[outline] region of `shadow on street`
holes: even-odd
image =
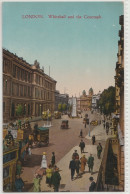
[[[29,167],[29,168],[41,165],[42,157],[42,155],[39,155],[33,154],[32,153],[31,158],[24,162],[23,167]]]

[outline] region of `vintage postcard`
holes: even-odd
[[[3,176],[3,186],[2,190],[5,192],[126,192],[125,186],[126,182],[125,175],[125,143],[124,94],[125,80],[124,72],[125,68],[124,55],[124,23],[125,19],[124,10],[124,1],[86,1],[58,2],[30,1],[26,2],[8,1],[2,2],[2,73],[3,97],[2,101],[3,107],[2,111],[3,115],[2,131],[3,149],[3,162],[2,166]]]

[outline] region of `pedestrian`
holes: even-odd
[[[54,186],[54,192],[58,192],[59,190],[60,183],[61,177],[59,172],[59,168],[56,168],[54,171],[53,175],[52,176],[52,183]]]
[[[76,168],[76,165],[74,157],[73,156],[71,162],[70,160],[69,168],[71,171],[71,180],[73,180]]]
[[[19,175],[16,175],[15,184],[15,188],[17,192],[22,192],[22,190],[24,187],[24,183],[22,179]]]
[[[21,161],[19,159],[16,166],[16,175],[19,175],[20,176],[22,169]]]
[[[99,145],[97,147],[97,156],[99,160],[101,155],[102,150],[102,146],[100,142]]]
[[[38,124],[36,122],[34,126],[34,132],[33,130],[34,134],[34,141],[37,141],[38,129]]]
[[[46,184],[50,184],[49,185],[51,188],[52,180],[52,176],[53,170],[51,164],[49,164],[47,169],[46,170]]]
[[[106,122],[106,132],[107,136],[109,132],[109,124],[110,123]]]
[[[77,176],[79,176],[79,172],[81,161],[80,163],[79,157],[76,157],[75,161],[75,165]]]
[[[92,138],[92,143],[94,146],[95,142],[95,135],[93,135]]]
[[[43,152],[42,160],[41,164],[41,168],[42,168],[46,169],[47,167],[46,152]]]
[[[103,123],[103,124],[105,130],[106,123],[105,125],[105,119]]]
[[[72,156],[75,160],[77,156],[78,157],[79,157],[79,153],[78,155],[77,151],[76,149]]]
[[[33,188],[33,192],[40,192],[40,178],[38,174],[35,174],[33,181],[33,185],[34,183]]]
[[[31,149],[31,145],[29,145],[28,149],[28,153],[30,157],[32,154]]]
[[[87,161],[87,160],[85,156],[84,154],[80,159],[81,165],[80,170],[83,174],[84,172]]]
[[[81,128],[80,134],[79,138],[80,136],[82,139],[83,133]]]
[[[89,177],[89,179],[91,183],[90,187],[89,188],[90,193],[91,192],[95,191],[96,186],[96,182],[95,184],[93,177]]]
[[[55,164],[55,154],[56,153],[52,152],[52,155],[51,164],[53,168]]]
[[[84,153],[85,144],[82,139],[79,145],[79,146],[81,150],[81,154]]]
[[[88,163],[89,173],[90,171],[92,175],[94,163],[94,158],[91,153],[90,155],[87,162]]]
[[[109,122],[106,122],[106,129],[109,129]]]

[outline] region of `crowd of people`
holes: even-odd
[[[90,182],[89,191],[94,191],[96,187],[96,183],[94,182],[94,178],[92,177],[93,173],[94,161],[94,156],[90,153],[89,157],[87,158],[84,153],[85,147],[85,142],[81,139],[80,143],[79,144],[81,154],[81,158],[76,150],[75,150],[69,163],[69,167],[71,174],[71,180],[73,181],[78,178],[81,178],[86,173],[90,173],[91,176],[89,178]],[[35,172],[35,174],[33,180],[33,191],[36,192],[40,192],[41,190],[41,180],[43,175],[47,176],[46,177],[46,183],[49,187],[53,187],[54,191],[54,192],[58,192],[59,190],[61,178],[60,171],[58,167],[56,165],[55,154],[53,151],[50,163],[47,165],[46,153],[44,151],[43,153],[42,160],[40,169],[43,170],[41,174],[39,172]],[[24,187],[24,183],[21,177],[20,176],[22,169],[22,167],[20,161],[17,164],[17,172],[15,184],[16,190],[20,192]],[[108,135],[110,126],[111,126],[111,123],[104,119],[102,122],[103,125],[106,130],[106,134]],[[103,149],[101,143],[99,142],[96,148],[97,148],[97,158],[99,159],[101,158],[101,154]],[[27,155],[31,156],[31,146],[28,146],[26,150],[25,151],[25,156]],[[35,125],[34,128],[34,140],[36,139],[37,133],[37,125]],[[95,135],[93,135],[91,141],[92,141],[92,145],[95,145],[96,139]],[[79,137],[83,138],[83,132],[81,128]],[[85,171],[86,166],[88,167],[88,171]],[[101,119],[99,123],[101,126]]]
[[[52,152],[52,156],[50,164],[47,165],[46,152],[43,152],[43,155],[40,169],[35,174],[33,181],[34,184],[33,189],[34,192],[39,192],[40,190],[40,183],[43,175],[47,176],[46,177],[46,184],[50,187],[52,187],[53,185],[54,191],[54,192],[58,192],[59,190],[60,183],[61,177],[59,172],[59,168],[56,166],[55,161],[55,154],[56,153]]]
[[[75,179],[82,176],[85,172],[85,167],[87,163],[88,165],[89,173],[91,173],[92,175],[93,171],[94,162],[94,158],[91,153],[89,157],[88,158],[88,159],[84,156],[86,155],[82,155],[80,159],[79,157],[79,153],[78,155],[77,150],[75,150],[72,156],[72,159],[69,164],[69,168],[71,172],[71,179],[73,182],[74,178],[74,176],[76,172],[76,176]],[[91,184],[89,188],[89,191],[94,191],[96,185],[94,181],[93,182],[93,177],[90,177],[89,179],[91,182]],[[83,141],[84,140],[80,141],[83,142]]]

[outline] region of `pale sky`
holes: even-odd
[[[3,28],[2,26],[3,39],[2,46],[11,52],[15,53],[20,57],[22,57],[31,64],[37,59],[41,66],[44,66],[45,73],[49,75],[49,65],[50,67],[50,74],[57,82],[56,88],[62,93],[67,92],[70,96],[79,96],[85,89],[88,94],[88,91],[91,86],[96,94],[99,90],[102,91],[112,85],[114,86],[115,67],[117,62],[118,42],[119,38],[118,33],[120,29],[119,20],[119,16],[123,14],[123,3],[119,2],[65,2],[31,2],[27,3],[23,2],[19,3],[15,2],[3,2]],[[22,18],[26,15],[42,15],[43,18],[28,19]],[[101,19],[84,19],[84,15],[91,16],[101,16]],[[47,17],[50,15],[63,16],[64,14],[67,18],[59,18],[55,19]],[[68,16],[73,16],[74,18],[68,18]],[[75,18],[79,15],[82,18]]]

